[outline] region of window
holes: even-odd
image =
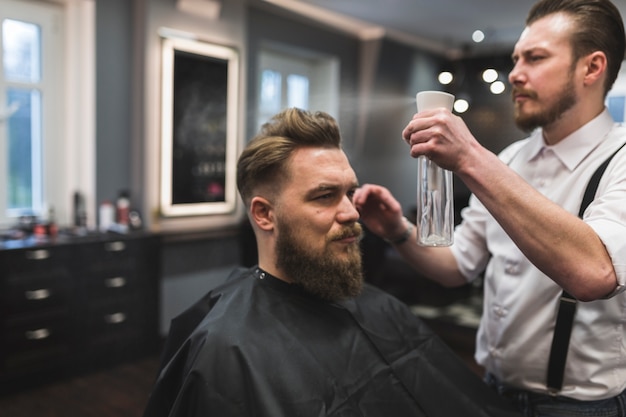
[[[263,49],[260,53],[260,78],[259,101],[257,129],[272,116],[287,107],[297,107],[308,110],[320,110],[325,111],[337,118],[338,94],[339,89],[338,82],[339,65],[336,59],[322,56],[304,51],[291,53],[287,50],[278,46]]]
[[[41,166],[42,103],[41,48],[41,27],[37,24],[7,18],[2,21],[2,41],[5,102],[6,109],[2,119],[6,125],[4,143],[7,183],[4,199],[7,214],[12,217],[24,213],[41,211],[43,202]]]
[[[88,151],[94,135],[89,127],[93,117],[90,112],[93,107],[93,89],[89,87],[93,77],[89,73],[93,59],[91,54],[80,55],[93,45],[87,45],[93,32],[93,0],[66,0],[54,2],[29,2],[13,0],[0,0],[0,228],[15,226],[20,216],[30,214],[45,218],[53,209],[57,220],[65,225],[70,223],[73,191],[94,192],[89,182],[93,177],[93,160]]]
[[[287,107],[297,107],[305,109],[309,109],[309,77],[304,75],[292,74],[287,75]]]
[[[609,95],[607,99],[607,106],[610,113],[613,118],[616,122],[623,123],[626,113],[625,109],[626,109],[626,96]]]

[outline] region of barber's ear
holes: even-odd
[[[251,220],[255,222],[260,229],[267,231],[271,231],[274,227],[274,212],[272,204],[266,199],[259,196],[257,196],[252,198],[250,205],[250,214]]]
[[[595,51],[584,58],[586,71],[585,76],[585,84],[592,84],[596,82],[602,78],[603,80],[602,75],[606,73],[607,65],[607,61],[606,56],[603,52],[599,51]]]

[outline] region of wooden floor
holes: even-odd
[[[76,377],[45,385],[15,394],[0,397],[0,417],[141,417],[156,376],[158,364],[158,357],[154,356],[131,363],[118,366],[107,370],[95,372],[85,376]]]

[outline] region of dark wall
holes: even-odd
[[[97,0],[96,5],[96,160],[96,206],[105,200],[113,201],[121,190],[129,190],[131,186],[132,121],[137,115],[133,114],[132,101],[132,87],[133,1],[123,0]]]

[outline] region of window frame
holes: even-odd
[[[264,71],[270,70],[281,74],[281,107],[285,108],[287,104],[287,77],[292,74],[308,77],[309,87],[308,110],[325,111],[339,120],[338,108],[339,96],[339,75],[340,71],[338,58],[308,50],[300,49],[281,44],[267,43],[262,46],[259,55],[258,76],[259,84],[256,128],[260,128],[270,114],[261,108],[262,75]]]

